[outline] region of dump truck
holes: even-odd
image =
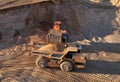
[[[49,33],[48,33],[46,38],[47,40],[47,42],[48,44],[36,50],[34,50],[33,49],[32,54],[37,55],[38,55],[38,58],[36,60],[36,66],[40,68],[44,68],[49,66],[48,63],[48,62],[52,62],[58,65],[59,65],[59,66],[62,71],[66,71],[67,72],[72,71],[77,68],[85,68],[86,62],[86,57],[81,55],[80,53],[82,49],[82,46],[79,44],[74,44],[69,42],[69,38],[68,34],[64,33],[63,34],[61,29],[57,30],[53,29],[50,29]]]

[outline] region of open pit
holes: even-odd
[[[55,0],[51,1],[43,0],[33,0],[35,1],[29,0],[1,0],[0,3],[0,81],[5,82],[27,82],[25,81],[32,82],[87,82],[120,82],[120,27],[120,0],[64,0]],[[36,57],[30,54],[31,50],[35,49],[34,45],[39,44],[45,44],[45,39],[46,35],[50,28],[52,28],[53,24],[55,20],[62,20],[62,29],[66,29],[70,36],[70,41],[73,42],[82,44],[83,48],[83,55],[87,56],[88,60],[87,65],[85,69],[79,70],[79,69],[74,72],[68,73],[63,72],[58,68],[54,68],[38,69],[35,65],[35,61]]]

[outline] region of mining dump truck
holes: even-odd
[[[82,49],[81,45],[73,44],[68,42],[69,36],[66,34],[62,33],[62,31],[60,30],[50,29],[50,30],[46,38],[47,38],[47,40],[48,44],[36,50],[34,50],[33,49],[32,54],[40,56],[36,59],[36,66],[40,68],[44,68],[49,66],[48,63],[49,62],[55,63],[56,64],[60,66],[58,67],[60,67],[62,71],[64,71],[68,72],[73,70],[77,68],[84,68],[86,63],[86,57],[85,57],[81,55],[80,56],[80,52]]]

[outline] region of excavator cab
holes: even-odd
[[[61,26],[60,28],[61,25],[61,21],[57,21],[53,23],[55,24],[54,25],[52,29],[51,28],[47,36],[47,41],[48,43],[59,44],[64,44],[68,42],[68,35],[66,31],[67,30],[61,30]]]

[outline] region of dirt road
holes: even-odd
[[[19,55],[15,55],[13,56],[8,56],[10,57],[5,56],[1,56],[0,59],[0,81],[3,82],[120,82],[120,62],[112,62],[104,61],[92,60],[88,60],[87,64],[85,69],[78,69],[74,72],[62,72],[60,69],[55,67],[42,69],[37,68],[35,65],[36,56],[31,56],[33,55],[27,56]]]

